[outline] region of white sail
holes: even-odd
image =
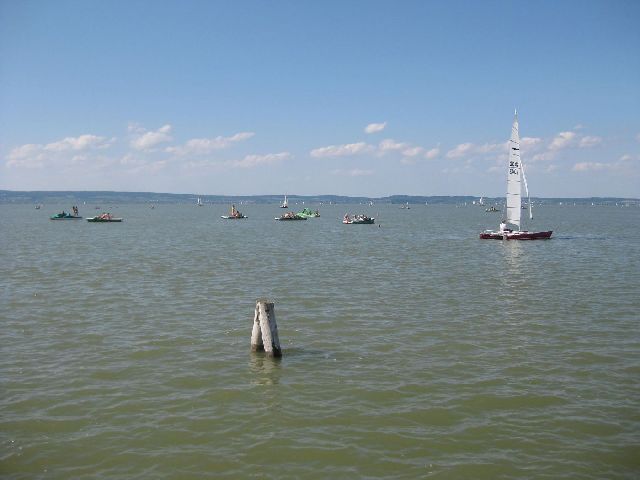
[[[507,223],[516,226],[519,231],[521,220],[521,173],[520,150],[519,128],[517,115],[516,111],[514,118],[509,146],[506,206],[506,219]]]
[[[520,163],[522,171],[522,178],[524,182],[526,194],[527,194],[527,203],[529,211],[529,218],[533,220],[532,209],[532,205],[528,188],[525,169],[524,164],[521,158]]]

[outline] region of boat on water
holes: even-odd
[[[103,213],[100,215],[88,218],[87,219],[88,222],[102,223],[115,222],[122,222],[123,219],[114,217],[109,213]]]
[[[239,219],[243,219],[248,218],[248,217],[244,215],[239,211],[236,209],[235,205],[232,205],[231,210],[229,215],[225,215],[221,216],[221,218],[226,219],[234,219],[232,220]]]
[[[84,217],[77,215],[75,215],[64,211],[62,212],[54,215],[49,218],[52,220],[72,220],[81,219]]]
[[[491,207],[485,209],[485,212],[490,212],[488,213],[495,212],[499,212],[500,210],[496,207],[495,206],[491,206]]]
[[[197,200],[196,205],[198,206],[202,206],[204,205],[200,197],[198,197]]]
[[[300,216],[299,214],[292,212],[288,212],[279,217],[276,217],[275,220],[280,221],[292,221],[303,220],[307,220],[307,217]]]
[[[284,196],[284,201],[281,203],[280,208],[288,208],[288,204],[287,195]]]
[[[521,160],[520,148],[519,125],[517,111],[515,111],[512,127],[511,137],[509,141],[509,153],[507,169],[506,219],[501,222],[500,227],[498,231],[486,230],[479,235],[480,239],[515,240],[529,240],[548,239],[552,236],[552,231],[546,231],[532,232],[520,229],[521,225],[522,183],[524,184],[528,199],[529,194],[524,167]],[[529,218],[533,218],[532,213],[531,202],[529,198],[528,204],[529,208]]]
[[[345,224],[375,224],[375,218],[371,217],[361,214],[357,214],[352,216],[347,213],[344,217],[342,223]]]
[[[302,216],[308,218],[319,218],[320,214],[318,210],[315,211],[315,212],[308,208],[304,208],[300,213],[299,211],[297,215]]]
[[[406,204],[401,206],[400,208],[403,209],[410,209],[409,203],[407,202]]]

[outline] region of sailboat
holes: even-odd
[[[486,230],[479,235],[481,239],[518,240],[528,240],[547,239],[551,237],[553,231],[530,232],[526,230],[520,230],[521,224],[521,207],[522,203],[521,198],[522,194],[521,189],[521,184],[524,183],[525,189],[529,198],[529,193],[524,168],[520,155],[520,145],[518,115],[516,110],[513,122],[511,136],[509,143],[509,152],[507,170],[506,220],[502,221],[499,231]],[[532,205],[530,199],[528,198],[529,215],[532,220]]]
[[[198,197],[197,200],[197,206],[203,206],[203,203],[200,197]]]
[[[288,208],[288,202],[286,194],[284,197],[284,200],[280,206],[280,208]]]

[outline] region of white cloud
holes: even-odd
[[[379,132],[385,129],[387,122],[382,122],[384,123],[372,123],[368,125],[364,128],[365,133],[370,134]]]
[[[440,149],[436,147],[437,148],[433,148],[427,151],[424,156],[427,159],[431,159],[429,160],[436,158],[440,153]]]
[[[46,158],[42,151],[42,145],[32,144],[26,144],[11,150],[8,156],[7,166],[11,168],[27,168],[32,169],[44,167]]]
[[[251,168],[264,165],[271,165],[279,163],[292,157],[289,152],[280,152],[280,153],[260,155],[247,155],[241,160],[229,162],[231,166],[241,168]]]
[[[168,165],[167,161],[163,159],[161,160],[151,159],[147,156],[143,154],[142,155],[134,153],[127,153],[116,162],[126,169],[126,173],[130,174],[145,173],[155,173],[163,169]]]
[[[402,155],[409,157],[414,157],[419,155],[425,150],[421,147],[411,147],[402,151]]]
[[[472,143],[464,143],[458,145],[453,149],[447,152],[446,157],[451,159],[463,157],[471,152],[474,146]]]
[[[310,155],[315,158],[338,157],[359,155],[362,154],[372,152],[374,148],[370,145],[363,142],[339,145],[332,145],[315,149],[310,152]]]
[[[389,152],[407,149],[411,146],[407,143],[397,142],[392,139],[385,139],[380,142],[378,148],[379,153],[382,154]]]
[[[141,127],[135,124],[129,124],[129,131],[136,133],[129,145],[136,150],[147,151],[152,149],[158,145],[172,140],[171,134],[172,126],[168,124],[161,127],[157,130],[153,131],[147,131]]]
[[[349,170],[336,170],[332,171],[332,175],[343,176],[359,177],[362,176],[369,176],[373,175],[374,171],[373,170],[357,169],[353,169]]]
[[[188,140],[183,146],[166,148],[166,151],[178,155],[201,155],[208,154],[214,151],[227,148],[235,144],[250,139],[256,134],[252,132],[240,132],[228,137],[220,136],[212,138],[197,138]]]
[[[573,165],[572,170],[578,172],[596,171],[609,170],[615,168],[614,164],[609,164],[598,162],[579,162]]]
[[[576,132],[568,131],[566,132],[560,132],[553,140],[549,146],[549,149],[554,150],[559,150],[567,147],[571,145],[576,136]]]
[[[580,139],[579,146],[581,148],[590,148],[601,144],[602,142],[602,138],[597,136],[585,136]]]
[[[7,167],[24,168],[42,168],[47,164],[76,164],[87,160],[87,156],[76,155],[70,158],[64,154],[68,152],[76,152],[87,151],[91,149],[104,149],[109,147],[115,142],[115,138],[109,139],[99,136],[87,134],[76,137],[67,137],[61,140],[43,145],[41,144],[27,144],[14,148],[8,153]]]
[[[494,144],[486,143],[475,148],[476,153],[485,154],[491,153],[502,150],[504,151],[508,151],[508,142],[501,143],[492,143]]]
[[[541,138],[533,137],[523,137],[520,142],[522,147],[528,151],[533,151],[539,147],[542,146],[543,142]]]
[[[127,128],[128,132],[132,134],[142,134],[146,131],[141,125],[136,122],[129,122]]]
[[[42,150],[42,145],[34,144],[26,144],[19,147],[12,149],[8,156],[10,160],[20,160],[34,155]]]
[[[556,152],[554,151],[546,151],[541,153],[540,153],[533,156],[531,160],[533,162],[541,161],[544,162],[553,160],[556,156]]]
[[[75,137],[67,137],[59,141],[47,144],[42,148],[46,151],[60,152],[65,151],[77,151],[86,150],[90,148],[106,148],[116,141],[113,137],[110,141],[104,137],[86,134]]]

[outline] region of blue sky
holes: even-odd
[[[501,196],[505,191],[506,147],[514,109],[518,107],[523,156],[532,196],[640,196],[640,1],[334,1],[310,2],[288,1],[0,1],[0,189],[147,191],[210,194],[334,194],[380,196],[393,194]]]

